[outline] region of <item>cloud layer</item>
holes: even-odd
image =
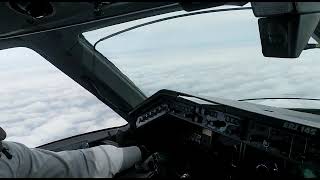
[[[171,89],[198,95],[236,99],[263,97],[320,97],[320,89],[317,85],[320,81],[319,67],[320,63],[317,59],[320,55],[319,49],[304,51],[298,59],[267,58],[262,56],[259,34],[258,23],[251,10],[223,12],[199,15],[190,17],[171,20],[147,26],[125,33],[102,42],[96,47],[149,96],[161,89]],[[267,100],[259,103],[283,107],[319,107],[320,103],[315,101]],[[109,34],[114,29],[102,31],[87,33],[88,41],[92,36],[101,37]],[[124,28],[124,24],[118,26]]]
[[[56,140],[83,133],[101,129],[125,124],[126,122],[119,116],[95,97],[56,68],[30,49],[22,48],[16,48],[0,51],[0,65],[1,69],[0,74],[0,83],[2,84],[0,100],[0,124],[6,131],[8,135],[8,140],[20,142],[25,144],[30,147],[33,147]]]

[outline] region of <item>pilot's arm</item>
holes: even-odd
[[[110,145],[103,145],[86,149],[68,151],[56,152],[34,148],[29,148],[22,144],[13,142],[3,141],[3,146],[8,149],[10,154],[12,155],[12,159],[8,159],[2,152],[0,159],[0,177],[68,177],[112,177],[119,172],[129,168],[137,162],[141,160],[141,152],[139,148],[135,146],[120,148]]]

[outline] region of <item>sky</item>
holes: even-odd
[[[304,51],[299,59],[292,59],[266,58],[262,56],[257,21],[251,10],[231,12],[221,12],[176,19],[140,28],[109,39],[98,44],[97,49],[119,68],[126,75],[148,96],[161,89],[167,89],[176,90],[196,95],[236,99],[262,97],[307,97],[320,98],[320,78],[318,58],[320,54],[320,50],[312,50]],[[8,134],[7,140],[15,141],[23,143],[30,147],[35,147],[53,141],[79,134],[105,128],[127,124],[124,120],[107,106],[31,49],[19,47],[0,51],[0,82],[2,86],[0,90],[0,125]],[[100,38],[130,26],[167,16],[181,14],[186,12],[175,12],[164,15],[144,19],[100,29],[84,33],[85,38],[92,44]],[[259,102],[267,105],[283,107],[320,107],[320,102],[300,101],[269,101]]]

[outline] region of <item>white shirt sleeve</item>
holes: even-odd
[[[141,153],[139,148],[135,146],[120,148],[110,145],[103,145],[86,149],[68,151],[54,152],[46,150],[34,148],[29,148],[22,144],[13,142],[3,141],[4,147],[8,148],[13,157],[9,159],[3,154],[1,152],[0,165],[0,177],[11,177],[15,178],[26,177],[26,178],[33,177],[49,178],[69,177],[113,177],[115,174],[131,167],[137,162],[141,160]]]

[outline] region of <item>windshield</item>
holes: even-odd
[[[169,89],[199,96],[224,98],[237,100],[241,99],[267,97],[294,97],[319,98],[319,83],[320,79],[318,58],[320,54],[319,50],[315,49],[303,51],[299,58],[293,59],[267,58],[262,55],[258,24],[258,20],[253,14],[252,10],[233,11],[210,13],[173,19],[141,27],[118,35],[97,44],[96,49],[112,62],[148,96],[149,96],[161,89]],[[108,27],[84,33],[85,38],[92,44],[101,38],[128,27],[159,18],[186,13],[185,10]],[[320,108],[320,101],[286,100],[262,100],[249,102],[281,107],[300,108]]]

